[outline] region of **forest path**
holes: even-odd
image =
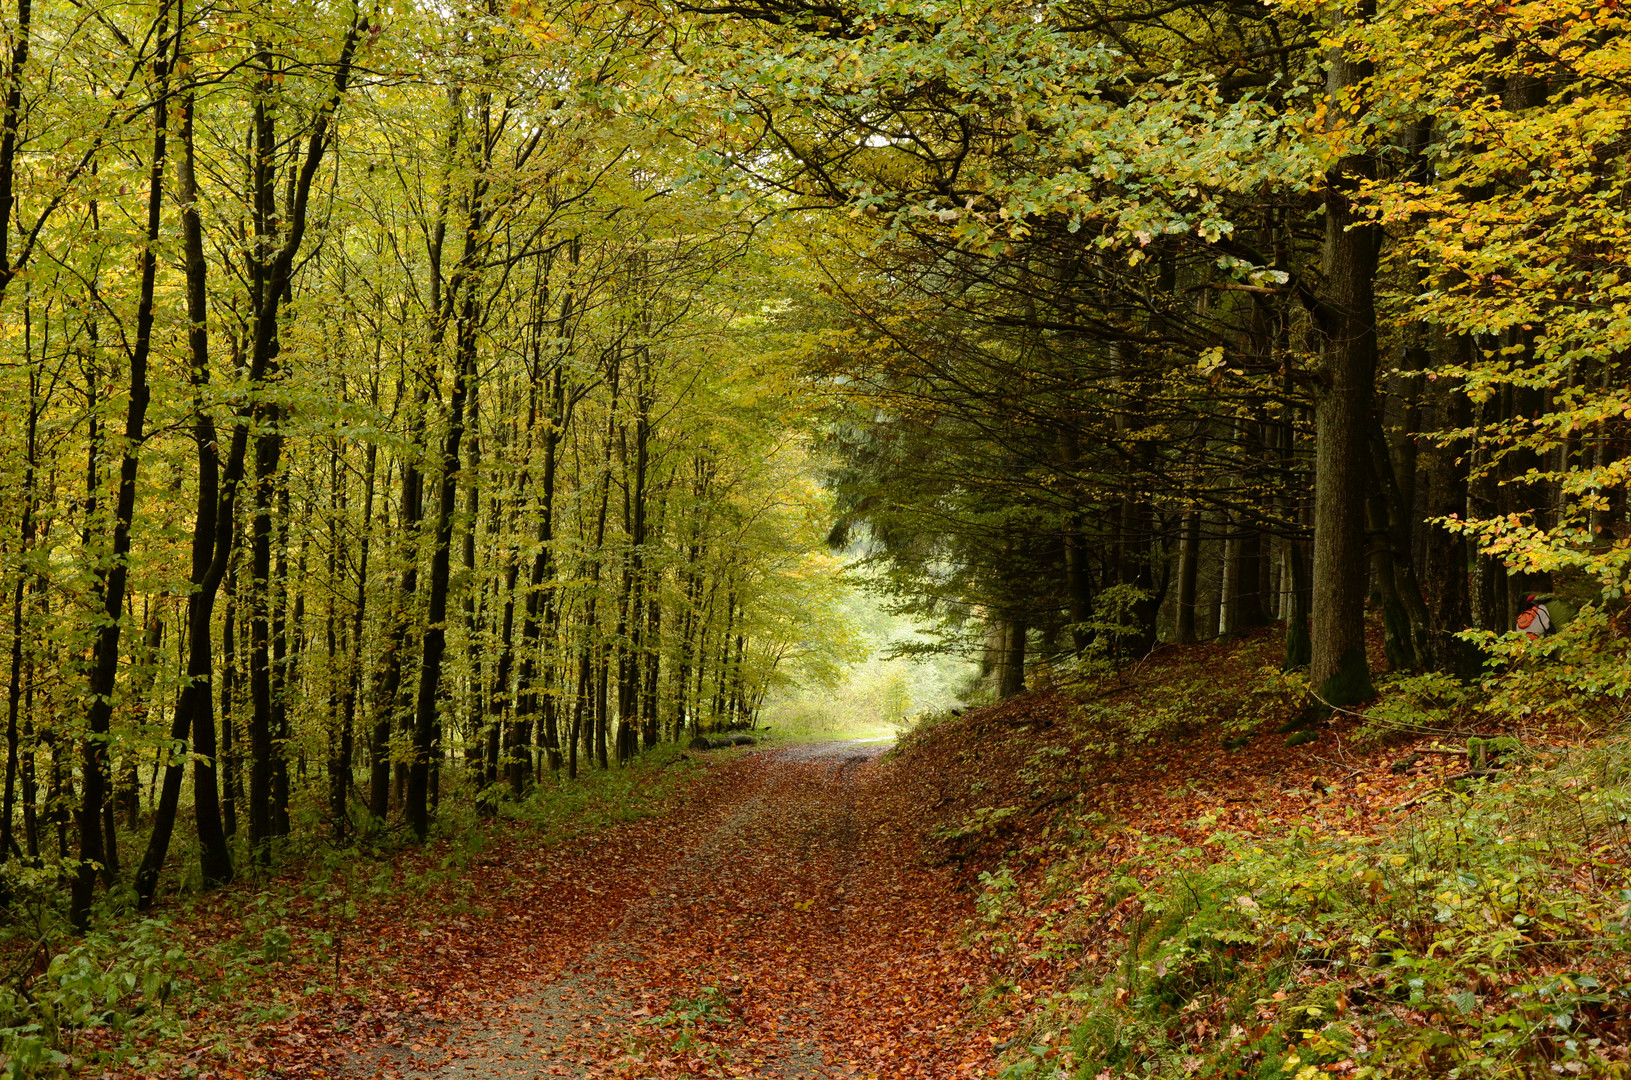
[[[599,858],[574,861],[570,880],[544,892],[560,905],[538,904],[533,951],[514,960],[553,971],[510,997],[421,1027],[405,1043],[352,1054],[346,1074],[417,1080],[518,1080],[536,1077],[756,1077],[774,1080],[847,1076],[944,1078],[983,1075],[989,1052],[964,1021],[963,996],[972,979],[968,956],[953,947],[970,905],[945,872],[923,863],[921,794],[878,760],[887,746],[876,743],[828,743],[754,753],[715,768],[702,793],[659,818],[617,827],[596,838]],[[553,925],[582,902],[601,909],[566,957]]]

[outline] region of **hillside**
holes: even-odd
[[[1001,1077],[1298,1077],[1625,1075],[1631,994],[1627,980],[1626,757],[1620,738],[1579,718],[1524,723],[1490,749],[1454,724],[1408,732],[1369,715],[1340,715],[1295,735],[1297,699],[1265,663],[1273,643],[1263,640],[1162,651],[1123,675],[1092,687],[1043,689],[912,732],[895,760],[932,789],[938,857],[960,867],[978,912],[969,943],[990,967],[984,1007],[1001,1028]],[[1374,707],[1379,715],[1400,715],[1410,706],[1397,691]]]

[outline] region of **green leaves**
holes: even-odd
[[[1162,869],[1140,895],[1145,915],[1128,941],[1127,973],[1096,996],[1093,1012],[1110,1011],[1125,998],[1131,1026],[1113,1034],[1088,1022],[1079,1033],[1091,1076],[1101,1063],[1122,1068],[1185,1053],[1220,1065],[1238,1055],[1253,1022],[1267,1022],[1282,1053],[1298,1043],[1301,1063],[1350,1060],[1364,1076],[1380,1076],[1429,1054],[1471,1076],[1500,1075],[1514,1063],[1561,1059],[1601,1065],[1600,1046],[1579,1026],[1581,1013],[1618,1006],[1601,979],[1615,965],[1613,939],[1594,933],[1613,903],[1609,890],[1575,888],[1573,866],[1584,859],[1618,879],[1624,870],[1606,868],[1588,848],[1548,833],[1543,804],[1570,783],[1573,771],[1517,781],[1518,790],[1476,793],[1380,839],[1324,835],[1303,844],[1280,839],[1244,841],[1220,833],[1221,853],[1178,852],[1156,857]],[[1174,1015],[1205,1015],[1217,1034],[1193,1040],[1173,1028]],[[1553,949],[1557,961],[1540,961],[1537,948]],[[1625,779],[1617,767],[1607,785],[1616,789]],[[1257,988],[1249,1009],[1241,999],[1248,988]]]

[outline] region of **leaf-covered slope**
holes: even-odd
[[[1313,741],[1287,747],[1295,697],[1259,668],[1257,643],[1167,651],[1121,681],[1087,693],[1046,690],[949,720],[908,738],[897,759],[938,789],[939,857],[960,865],[979,894],[971,947],[989,967],[986,1005],[1005,1032],[1002,1077],[1217,1077],[1622,1075],[1628,1034],[1624,809],[1628,803],[1624,747],[1561,724],[1528,724],[1516,743],[1468,741],[1439,735],[1378,743],[1359,717],[1320,726]],[[1399,716],[1408,701],[1383,701]]]

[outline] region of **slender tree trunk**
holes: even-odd
[[[29,397],[26,409],[24,448],[25,453],[20,530],[19,567],[12,597],[10,658],[6,732],[7,754],[3,805],[0,809],[0,864],[10,859],[14,846],[13,825],[16,782],[20,766],[19,711],[22,699],[22,683],[24,667],[24,614],[28,583],[32,575],[28,563],[36,537],[35,490],[38,449],[39,374],[29,361]],[[32,801],[30,795],[25,782],[25,801]]]
[[[690,688],[693,662],[700,663],[700,644],[697,639],[704,626],[701,610],[703,579],[702,561],[706,548],[704,538],[707,516],[704,506],[710,492],[714,470],[711,457],[703,452],[693,457],[692,509],[686,560],[681,571],[683,604],[678,646],[679,652],[675,685],[675,739],[689,726],[694,735],[701,732]]]
[[[135,341],[130,355],[128,400],[110,555],[105,568],[98,573],[97,591],[104,618],[96,639],[81,771],[80,860],[71,895],[70,922],[80,931],[87,929],[97,870],[106,866],[102,817],[106,788],[106,754],[117,674],[119,643],[125,604],[131,527],[135,505],[140,446],[145,437],[145,421],[149,398],[147,370],[153,324],[157,252],[163,205],[163,178],[166,165],[168,109],[153,109],[154,132],[150,165],[145,242],[140,259],[140,284]],[[179,29],[170,30],[168,3],[160,11],[153,79],[160,102],[168,95],[172,48],[179,39]]]
[[[255,416],[260,432],[255,441],[255,501],[251,521],[251,559],[249,640],[250,692],[248,803],[249,840],[253,859],[268,862],[272,834],[271,795],[274,678],[271,647],[275,582],[272,578],[273,510],[282,447],[279,403],[274,399],[259,403]],[[265,351],[264,376],[272,380],[278,371],[277,314],[280,297],[271,294],[268,267],[277,219],[275,189],[276,134],[273,107],[276,74],[269,50],[263,48],[257,59],[260,72],[259,92],[255,95],[249,175],[254,236],[250,264],[251,305],[256,317],[255,338],[257,351]]]
[[[519,559],[513,546],[506,555],[505,575],[502,587],[505,599],[500,620],[500,653],[485,703],[486,728],[485,733],[485,749],[481,783],[483,787],[498,783],[501,744],[505,727],[504,718],[508,710],[508,698],[513,665],[513,636],[515,621],[515,591],[519,581]]]
[[[290,783],[288,761],[291,729],[288,717],[290,698],[298,691],[300,662],[305,652],[304,588],[295,594],[291,606],[292,580],[288,571],[290,500],[287,478],[284,474],[279,481],[279,504],[277,534],[277,557],[274,572],[276,587],[272,640],[272,726],[270,808],[272,836],[285,839],[290,833]],[[305,545],[302,539],[296,579],[304,583],[307,576]]]
[[[1300,487],[1294,456],[1295,430],[1293,401],[1288,384],[1278,428],[1276,446],[1279,468],[1279,509],[1281,520],[1287,524],[1288,532],[1283,541],[1282,557],[1288,587],[1282,603],[1285,632],[1282,668],[1288,672],[1309,665],[1311,653],[1309,622],[1311,580],[1305,540],[1298,535],[1306,511],[1291,494]]]
[[[1255,523],[1242,516],[1234,522],[1232,538],[1228,546],[1230,588],[1227,619],[1229,632],[1236,633],[1263,625],[1268,621],[1264,603],[1264,582],[1263,535]]]
[[[1480,660],[1477,648],[1455,636],[1472,625],[1469,583],[1469,554],[1465,537],[1442,526],[1431,526],[1427,535],[1424,575],[1431,630],[1428,659],[1432,668],[1466,678],[1477,676]],[[1458,439],[1429,445],[1426,455],[1427,512],[1430,516],[1466,520],[1468,512],[1467,440]],[[1471,405],[1458,380],[1441,375],[1435,382],[1434,392],[1436,427],[1442,431],[1465,429],[1470,423]],[[1464,366],[1469,360],[1470,341],[1461,335],[1445,339],[1445,365]]]
[[[542,485],[534,512],[537,546],[530,569],[522,623],[522,655],[517,706],[517,723],[526,724],[538,709],[537,669],[541,635],[546,629],[553,643],[560,606],[556,589],[545,587],[553,572],[553,526],[557,481],[558,450],[566,424],[564,370],[558,358],[552,371],[547,414],[542,439]],[[553,662],[548,662],[543,680],[547,691],[543,701],[546,752],[553,772],[561,768],[554,696],[548,692],[554,681]],[[526,781],[523,773],[512,766],[508,774],[513,791],[519,795]],[[563,319],[570,318],[571,296],[563,300]]]
[[[1373,543],[1373,572],[1383,599],[1384,643],[1390,669],[1401,671],[1419,671],[1427,661],[1429,613],[1412,565],[1410,550],[1410,511],[1404,501],[1404,492],[1395,475],[1393,459],[1380,424],[1372,424],[1370,445],[1373,489],[1367,512]]]
[[[331,811],[334,815],[336,830],[349,826],[348,798],[354,783],[354,746],[357,712],[363,677],[362,645],[366,614],[369,564],[377,463],[377,446],[369,441],[365,450],[363,501],[356,560],[356,588],[348,639],[348,653],[345,666],[346,680],[342,703],[342,738],[338,774],[331,797]],[[377,382],[373,396],[377,405]]]
[[[269,432],[256,440],[256,507],[252,520],[251,555],[250,660],[251,714],[249,728],[250,759],[247,800],[250,846],[255,859],[264,863],[269,859],[269,843],[274,833],[271,800],[274,719],[273,622],[278,620],[273,609],[277,605],[272,556],[274,526],[272,512],[281,446],[281,437]],[[278,407],[269,403],[260,418],[263,425],[276,425]]]
[[[183,151],[179,180],[186,275],[192,381],[195,387],[195,450],[198,466],[198,501],[192,549],[192,590],[188,606],[188,682],[176,709],[189,711],[188,724],[193,729],[195,821],[200,847],[202,875],[206,887],[231,881],[233,868],[220,808],[217,775],[218,767],[213,708],[214,678],[211,644],[213,613],[217,592],[226,571],[234,535],[231,525],[241,456],[226,477],[235,491],[221,494],[217,431],[200,393],[210,378],[207,320],[206,265],[197,199],[194,128],[195,99],[189,94],[184,104]]]
[[[1179,588],[1176,605],[1175,638],[1178,644],[1193,644],[1196,640],[1196,608],[1200,547],[1200,511],[1193,506],[1185,513],[1180,555]]]
[[[248,186],[255,232],[248,256],[248,298],[251,315],[249,382],[259,388],[278,373],[279,317],[304,237],[312,182],[333,139],[333,119],[348,86],[353,56],[366,23],[359,10],[354,10],[337,58],[326,97],[318,108],[302,149],[292,157],[298,167],[289,175],[281,207],[276,196],[275,169],[285,155],[278,146],[272,109],[279,78],[269,48],[259,47],[255,61],[260,78],[254,103],[249,151]],[[281,407],[268,399],[257,406],[253,415],[262,432],[255,440],[255,510],[251,527],[250,640],[250,771],[247,797],[251,849],[257,859],[266,860],[274,826],[272,801],[274,716],[271,659],[271,512],[282,452]],[[231,451],[235,459],[247,452],[247,425],[238,425]],[[222,492],[235,489],[239,478],[223,476]]]
[[[1501,462],[1494,460],[1488,444],[1489,432],[1507,419],[1503,406],[1503,395],[1496,394],[1472,407],[1471,411],[1475,424],[1475,433],[1469,457],[1471,466],[1467,494],[1468,516],[1476,520],[1492,519],[1503,512]],[[1471,585],[1471,624],[1480,629],[1500,632],[1510,629],[1505,567],[1497,557],[1479,552],[1475,544],[1472,556]]]
[[[583,732],[587,740],[586,749],[591,750],[602,770],[609,767],[606,744],[606,710],[608,645],[598,639],[596,615],[604,562],[604,549],[611,481],[611,462],[614,450],[621,357],[614,357],[610,377],[610,399],[600,473],[598,500],[590,578],[590,591],[585,623],[585,658],[593,657],[593,669],[589,681],[593,698],[590,729]]]
[[[21,761],[21,776],[24,841],[24,852],[30,860],[37,860],[40,855],[38,808],[37,753],[40,741],[34,727],[32,717],[32,698],[33,664],[29,661],[23,672],[25,681],[24,698],[25,707],[22,736],[23,753]]]
[[[238,612],[236,598],[237,574],[229,553],[229,569],[225,583],[226,604],[222,621],[222,670],[220,699],[221,711],[221,755],[223,766],[222,808],[224,831],[228,837],[235,836],[238,828],[237,811],[242,795],[241,755],[238,749],[233,721],[235,716],[234,705],[238,682],[237,631]],[[226,527],[232,532],[235,544],[236,528],[229,515]]]
[[[372,819],[382,823],[390,812],[393,774],[391,748],[391,734],[398,713],[408,634],[418,576],[418,536],[422,515],[422,475],[409,456],[405,455],[401,463],[402,471],[398,531],[402,538],[398,555],[400,565],[394,611],[379,665],[379,677],[375,694],[375,719],[370,738],[370,771],[369,811]],[[422,410],[426,401],[422,390],[417,405]]]
[[[20,142],[22,120],[24,113],[23,88],[24,70],[29,60],[31,34],[32,0],[17,0],[15,21],[10,30],[12,46],[6,70],[4,107],[0,117],[0,300],[4,297],[5,290],[22,267],[11,262],[10,231],[16,171],[16,157]]]
[[[465,504],[463,520],[458,523],[461,529],[461,562],[466,582],[463,601],[466,671],[466,716],[470,731],[466,754],[471,758],[478,784],[481,776],[481,747],[486,726],[487,709],[485,668],[482,635],[485,603],[484,588],[477,589],[477,538],[480,514],[481,433],[478,386],[472,386],[468,404],[468,456],[463,469]],[[494,517],[495,528],[500,518]]]
[[[1238,524],[1236,514],[1232,511],[1226,513],[1223,522],[1226,532],[1220,546],[1220,571],[1219,616],[1217,630],[1220,635],[1231,635],[1238,629],[1236,621],[1239,601],[1241,563],[1239,545]]]
[[[431,755],[437,751],[437,698],[445,649],[445,622],[450,575],[452,531],[460,466],[460,446],[464,432],[466,402],[475,377],[477,301],[474,296],[475,282],[467,281],[457,345],[457,364],[449,406],[449,426],[442,446],[440,486],[434,527],[428,599],[427,627],[422,638],[419,680],[413,730],[413,747],[405,799],[405,812],[410,829],[421,842],[428,837],[430,824],[429,801]],[[479,218],[470,225],[472,233],[480,228]]]

